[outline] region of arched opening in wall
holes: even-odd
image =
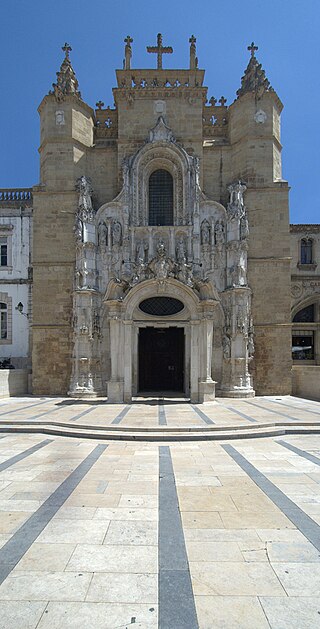
[[[149,217],[148,224],[154,226],[173,225],[173,179],[171,174],[167,170],[161,169],[157,169],[149,176]]]
[[[308,238],[302,238],[300,244],[300,264],[304,264],[309,265],[313,263],[313,243],[312,239]]]
[[[184,392],[184,362],[185,348],[184,327],[175,325],[173,321],[168,325],[163,324],[163,327],[159,327],[159,317],[164,322],[167,317],[175,316],[184,310],[184,303],[178,299],[168,296],[154,296],[140,301],[139,310],[149,317],[157,318],[157,327],[153,326],[151,320],[146,327],[139,327],[138,348],[138,387],[140,392],[152,391],[157,392]]]
[[[316,362],[318,353],[317,348],[319,343],[320,325],[320,303],[314,302],[305,306],[295,313],[292,320],[292,358],[294,362],[309,361]]]

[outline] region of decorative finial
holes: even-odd
[[[157,39],[157,46],[147,46],[147,52],[150,53],[156,53],[157,55],[157,69],[162,69],[162,55],[166,53],[169,54],[173,53],[173,49],[171,46],[163,47],[162,44],[162,34],[158,32]]]
[[[190,47],[190,69],[196,69],[198,65],[198,60],[196,56],[196,39],[193,34],[189,39]]]
[[[225,106],[227,101],[227,100],[224,96],[221,96],[220,100],[219,98],[219,102],[221,106]]]
[[[209,101],[209,102],[211,106],[215,106],[217,101],[218,100],[214,97],[211,97]]]
[[[96,103],[96,107],[100,110],[104,107],[104,102],[100,100]]]
[[[66,42],[62,48],[63,52],[65,52],[65,58],[68,59],[69,59],[69,54],[72,50],[71,46],[67,43]]]
[[[78,88],[79,86],[70,60],[69,55],[72,49],[68,43],[65,43],[62,49],[65,54],[65,57],[61,65],[60,70],[57,74],[57,82],[53,84],[53,91],[49,92],[50,94],[54,94],[58,102],[63,101],[66,95],[73,95],[80,99],[81,99],[81,94]]]
[[[124,68],[125,70],[129,70],[131,66],[131,61],[132,53],[131,44],[134,40],[128,35],[124,40],[125,44],[126,42],[125,51]]]
[[[237,96],[240,97],[247,93],[254,93],[256,99],[261,98],[266,91],[274,91],[265,75],[265,72],[255,56],[255,53],[259,48],[252,42],[248,49],[250,51],[251,55],[250,59],[244,74],[241,80],[241,87],[237,92]]]
[[[255,46],[254,42],[252,42],[247,48],[251,53],[251,57],[254,57],[255,56],[255,52],[258,50],[258,46]]]

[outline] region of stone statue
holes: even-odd
[[[137,252],[136,257],[138,265],[139,264],[144,264],[146,259],[146,255],[148,250],[148,244],[143,241],[140,241],[137,246]]]
[[[114,221],[112,225],[112,244],[118,246],[122,245],[122,229],[121,225],[118,221]]]
[[[224,335],[222,341],[223,352],[223,356],[225,359],[229,359],[231,356],[231,343],[230,338],[226,335]]]
[[[91,214],[93,210],[91,197],[92,191],[91,180],[87,177],[83,175],[77,181],[76,187],[79,192],[79,207],[89,215]]]
[[[230,272],[231,270],[231,275],[232,285],[235,287],[243,286],[246,285],[246,274],[244,266],[239,262],[238,263],[232,266]]]
[[[201,224],[201,244],[204,245],[209,245],[210,243],[210,226],[207,220],[205,219],[204,219]]]
[[[228,213],[231,218],[241,218],[245,212],[245,208],[244,204],[243,195],[246,189],[246,185],[239,180],[239,181],[228,186],[228,190],[230,194],[230,200],[227,207]]]
[[[255,349],[254,344],[253,333],[251,332],[248,337],[248,354],[249,358],[253,358]]]
[[[249,234],[249,226],[247,218],[246,213],[244,213],[240,220],[240,236],[241,240],[243,240],[247,238]]]
[[[215,243],[217,246],[222,245],[225,243],[225,230],[224,225],[222,220],[218,220],[215,225]]]
[[[183,238],[181,237],[178,241],[176,247],[176,258],[178,263],[180,264],[184,264],[186,261],[185,244]]]
[[[98,226],[98,243],[100,247],[101,248],[105,248],[108,244],[108,230],[106,225],[104,222],[100,222]]]

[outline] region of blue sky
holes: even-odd
[[[320,77],[319,64],[320,0],[227,0],[223,3],[213,0],[160,0],[96,0],[91,4],[86,0],[2,0],[0,54],[2,92],[0,104],[0,187],[30,187],[39,181],[38,147],[39,141],[39,124],[37,107],[55,79],[63,57],[61,47],[67,40],[72,46],[71,59],[78,78],[83,99],[92,106],[100,99],[107,104],[113,105],[112,88],[115,84],[115,68],[121,68],[124,54],[124,37],[129,34],[134,38],[132,67],[155,67],[155,55],[146,54],[146,45],[155,45],[157,32],[163,33],[163,43],[174,47],[173,55],[164,55],[164,67],[188,67],[189,36],[196,35],[199,67],[206,69],[205,84],[208,88],[208,97],[225,95],[229,104],[233,101],[249,57],[247,46],[253,39],[259,47],[257,55],[269,79],[285,106],[282,116],[283,176],[291,185],[290,200],[290,221],[320,223],[320,195],[316,183],[320,177],[319,119]]]

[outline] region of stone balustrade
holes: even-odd
[[[7,188],[3,189],[0,189],[0,207],[32,207],[33,201],[32,188]]]

